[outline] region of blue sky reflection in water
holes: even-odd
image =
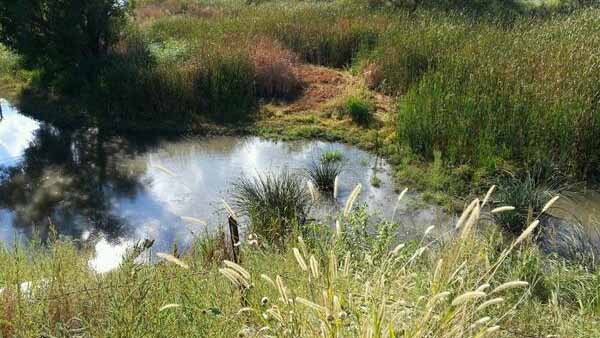
[[[375,156],[348,145],[316,141],[276,142],[255,137],[239,138],[234,137],[188,138],[147,142],[106,136],[96,129],[61,131],[23,116],[3,101],[4,121],[0,122],[0,138],[2,157],[9,159],[2,163],[0,186],[0,240],[10,244],[14,239],[14,234],[26,239],[36,235],[45,238],[48,234],[48,219],[52,220],[59,234],[76,239],[94,248],[95,254],[89,265],[99,271],[106,271],[117,266],[126,249],[139,240],[147,238],[156,239],[156,250],[169,250],[174,242],[184,248],[191,243],[194,237],[225,222],[222,200],[228,198],[230,184],[241,175],[255,175],[286,168],[299,174],[326,150],[341,150],[346,160],[345,169],[340,177],[338,205],[342,205],[356,184],[362,184],[363,190],[357,203],[368,202],[371,212],[390,218],[398,196],[392,185],[389,166],[381,162],[374,171]],[[397,219],[402,219],[406,233],[419,233],[445,215],[434,207],[415,208],[416,195],[410,195],[397,211]],[[330,204],[316,209],[315,216],[327,218],[335,213]],[[192,217],[206,221],[207,225],[185,223],[181,216]],[[381,188],[372,187],[370,183],[375,174],[382,180]]]

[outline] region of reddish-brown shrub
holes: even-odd
[[[251,48],[251,58],[254,64],[256,73],[256,82],[257,94],[264,98],[290,99],[294,97],[302,91],[303,87],[303,82],[299,79],[297,70],[298,64],[298,57],[292,52],[282,47],[279,43],[267,38],[260,38],[256,40]]]

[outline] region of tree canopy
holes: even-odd
[[[129,1],[125,0],[1,0],[0,5],[0,42],[21,55],[27,68],[40,68],[47,71],[85,70],[86,66],[94,62],[106,54],[111,46],[117,41],[121,29],[125,22]]]

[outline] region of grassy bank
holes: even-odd
[[[134,260],[143,248],[133,249],[117,270],[104,274],[93,273],[87,262],[90,255],[82,255],[73,242],[57,239],[46,247],[34,243],[0,248],[0,284],[3,288],[0,310],[0,337],[70,337],[74,335],[89,337],[456,337],[594,337],[598,335],[600,276],[579,266],[541,254],[531,240],[535,223],[517,238],[504,238],[493,225],[478,217],[487,207],[476,200],[458,222],[457,227],[440,242],[427,230],[422,239],[398,244],[391,223],[378,224],[372,232],[366,232],[366,214],[362,207],[342,214],[334,231],[328,224],[314,224],[302,229],[302,239],[290,235],[284,244],[274,246],[259,236],[241,242],[241,267],[224,261],[229,258],[227,240],[220,234],[198,239],[189,251],[177,258],[168,254],[159,254],[160,261],[153,265],[137,264]]]

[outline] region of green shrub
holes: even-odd
[[[362,125],[365,125],[369,123],[371,119],[372,108],[372,104],[366,99],[354,96],[350,96],[346,101],[345,106],[346,113],[351,117],[351,119],[355,122]]]

